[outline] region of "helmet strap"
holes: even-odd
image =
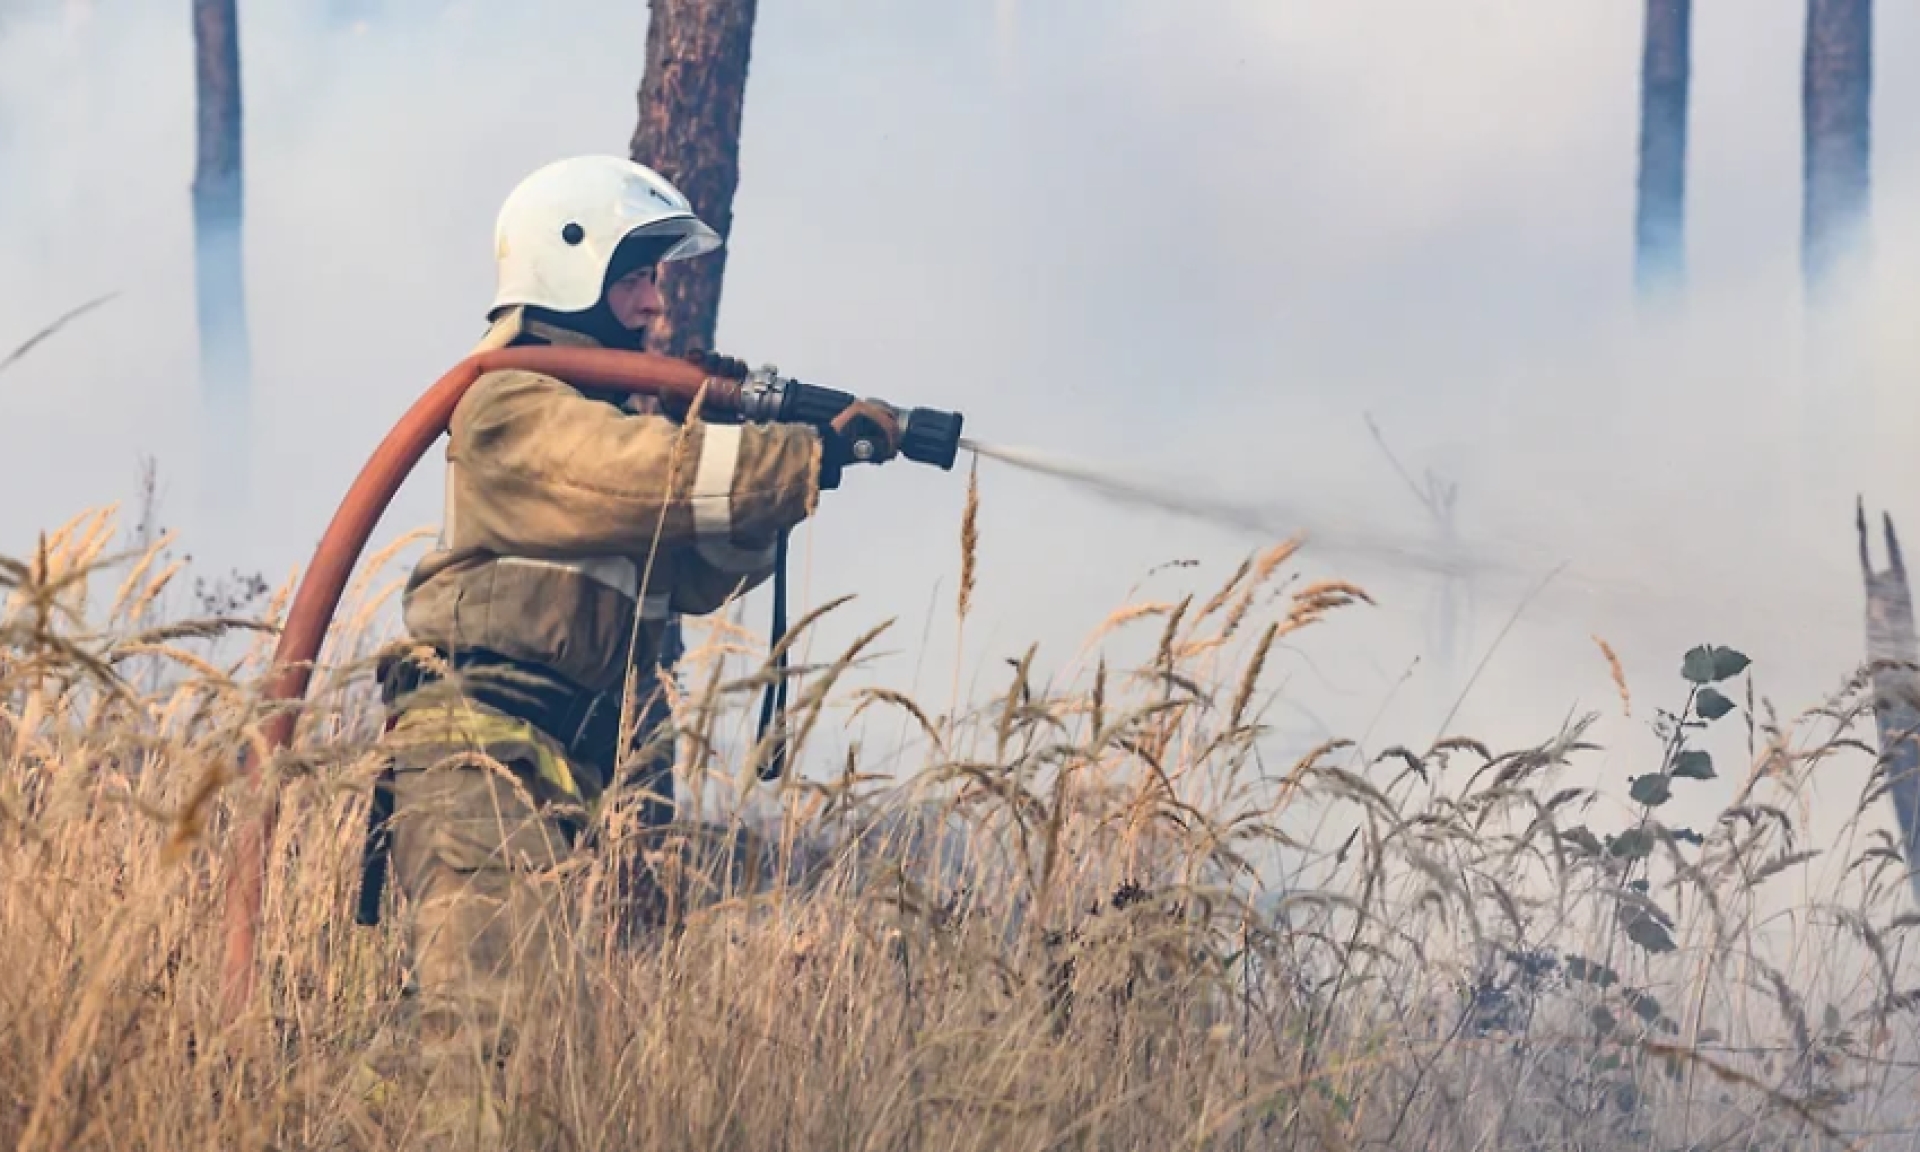
[[[603,347],[631,351],[645,351],[648,333],[647,329],[631,330],[620,324],[604,298],[592,308],[577,312],[563,313],[535,307],[526,308],[528,317],[541,323],[573,332],[586,337]]]

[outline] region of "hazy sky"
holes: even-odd
[[[1534,580],[1570,563],[1490,660],[1456,726],[1505,746],[1544,738],[1569,710],[1608,710],[1601,737],[1626,750],[1591,762],[1613,782],[1644,768],[1644,719],[1677,699],[1679,654],[1706,639],[1748,649],[1766,692],[1796,710],[1839,682],[1862,653],[1850,518],[1856,489],[1920,532],[1913,446],[1920,125],[1883,113],[1874,128],[1878,260],[1862,305],[1829,342],[1860,352],[1848,362],[1805,337],[1798,302],[1800,0],[1709,0],[1696,6],[1687,313],[1654,326],[1636,318],[1630,287],[1640,5],[1619,0],[993,1],[941,4],[784,0],[760,5],[720,343],[731,353],[851,390],[965,410],[971,432],[1261,504],[1327,539],[1307,569],[1360,580],[1382,600],[1303,635],[1272,681],[1335,731],[1423,744],[1449,699],[1428,671],[1391,693],[1421,645],[1431,581],[1405,567],[1331,549],[1339,541],[1426,547],[1429,528],[1366,432],[1371,412],[1406,461],[1459,479],[1462,534],[1499,573],[1480,582],[1469,664],[1478,660]],[[302,561],[365,455],[414,396],[472,345],[491,286],[490,227],[501,197],[526,170],[572,152],[625,150],[646,32],[644,2],[311,3],[244,6],[249,270],[258,410],[252,524],[195,532],[207,547],[278,577]],[[10,346],[74,303],[109,290],[123,294],[0,377],[0,552],[25,551],[36,529],[132,492],[140,453],[159,457],[171,523],[190,523],[199,476],[189,217],[193,121],[190,29],[178,4],[14,2],[0,11],[1,343]],[[1149,596],[1210,587],[1258,538],[1107,507],[1059,486],[984,465],[981,586],[966,661],[990,680],[1033,639],[1053,669],[1155,563],[1192,557],[1205,566],[1155,578]],[[852,476],[798,543],[806,600],[859,593],[832,639],[898,615],[882,675],[909,682],[938,583],[921,684],[943,696],[952,674],[952,593],[963,479],[904,464]],[[1879,7],[1875,109],[1901,109],[1920,97],[1920,10]],[[424,468],[383,526],[382,537],[434,520],[439,468]],[[1634,720],[1622,723],[1593,633],[1619,648],[1637,692]]]

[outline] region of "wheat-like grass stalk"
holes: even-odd
[[[1623,666],[1615,651],[1609,643],[1596,634],[1592,639],[1599,649],[1608,666],[1610,677],[1618,692],[1621,702],[1624,716],[1631,717],[1631,697]]]
[[[1364,756],[1339,737],[1305,750],[1262,725],[1261,684],[1278,642],[1339,643],[1338,609],[1372,603],[1359,588],[1329,581],[1258,596],[1291,554],[1272,550],[1217,589],[1121,609],[1096,634],[1152,614],[1164,619],[1132,668],[1106,650],[1082,678],[1025,658],[990,696],[938,722],[906,694],[848,681],[880,634],[873,628],[823,666],[796,668],[795,773],[776,790],[756,789],[725,734],[752,731],[749,694],[771,671],[730,679],[725,666],[754,652],[720,621],[689,657],[690,691],[669,690],[684,781],[710,777],[722,809],[684,808],[677,827],[647,834],[618,808],[592,815],[592,848],[530,884],[559,893],[546,924],[567,946],[547,949],[511,1013],[518,1035],[502,1076],[519,1144],[604,1149],[868,1145],[976,1152],[1007,1147],[1435,1148],[1811,1147],[1912,1124],[1912,1044],[1898,1024],[1916,1003],[1911,914],[1897,838],[1864,825],[1888,783],[1853,726],[1870,714],[1870,676],[1786,721],[1761,708],[1751,770],[1696,843],[1659,824],[1644,855],[1622,849],[1580,720],[1504,754],[1464,737]],[[352,658],[326,665],[318,721],[270,769],[299,783],[289,792],[261,938],[271,973],[252,1015],[215,1027],[221,853],[190,851],[227,835],[247,811],[227,775],[236,746],[260,751],[261,705],[248,678],[207,656],[228,622],[122,618],[160,560],[108,556],[97,519],[81,519],[31,559],[0,564],[12,594],[0,618],[0,1048],[0,1143],[44,1149],[408,1145],[423,1097],[400,987],[411,901],[378,930],[349,924],[376,728]],[[922,770],[877,771],[851,723],[876,704],[902,711],[928,735]],[[1852,769],[1868,780],[1838,835],[1807,825],[1812,783]],[[99,626],[74,590],[89,564],[141,563]],[[94,669],[111,656],[157,658],[165,674],[116,694]],[[628,869],[644,875],[662,910],[636,934],[624,923]],[[378,623],[346,618],[329,651],[355,653]],[[1218,632],[1251,622],[1259,639],[1237,651]],[[523,789],[514,767],[487,755],[480,766]]]
[[[173,534],[170,530],[153,541],[135,561],[117,588],[109,613],[111,619],[124,619],[131,623],[136,623],[157,592],[150,594],[143,590],[137,598],[134,594],[173,541]]]
[[[1240,726],[1272,647],[1279,635],[1280,624],[1273,621],[1267,626],[1256,646],[1234,695],[1229,714],[1229,729],[1236,729]]]
[[[963,623],[969,614],[975,587],[979,538],[978,517],[979,510],[978,460],[976,455],[969,471],[967,488],[960,530],[960,569],[957,598],[957,616]]]

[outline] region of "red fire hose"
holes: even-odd
[[[560,378],[575,386],[651,394],[690,403],[704,386],[704,410],[738,412],[743,398],[739,381],[711,378],[695,364],[658,355],[593,348],[520,347],[481,352],[460,362],[415,403],[380,444],[357,477],[324,534],[294,598],[276,650],[265,695],[269,701],[291,703],[305,698],[314,665],[347,581],[375,527],[398,489],[431,444],[445,433],[456,404],[481,375],[500,370],[526,370]],[[266,879],[267,859],[277,820],[277,795],[269,790],[258,818],[244,827],[233,856],[226,891],[222,999],[228,1020],[234,1018],[252,996],[256,975],[257,933]],[[268,751],[280,750],[292,740],[298,709],[287,708],[271,716],[261,732]]]
[[[274,658],[265,694],[268,700],[294,706],[305,697],[315,663],[347,581],[382,513],[426,449],[444,432],[461,397],[485,373],[502,370],[526,370],[562,379],[576,387],[650,394],[690,405],[699,394],[704,411],[737,415],[748,420],[833,425],[856,401],[847,393],[780,377],[768,369],[747,381],[713,378],[691,362],[651,354],[592,348],[522,347],[486,351],[468,357],[434,384],[379,445],[354,482],[322,538],[294,598]],[[277,795],[269,789],[258,817],[243,829],[232,858],[226,892],[222,1002],[228,1020],[235,1017],[251,997],[256,976],[257,937],[269,853],[277,818]],[[960,447],[963,422],[961,414],[924,408],[897,411],[900,456],[950,471]],[[288,707],[269,718],[261,733],[269,753],[290,744],[297,722],[297,707]],[[873,447],[855,432],[851,450],[863,460]]]

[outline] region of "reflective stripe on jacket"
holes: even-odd
[[[420,772],[434,769],[440,760],[484,754],[498,761],[505,769],[523,765],[558,796],[583,804],[594,800],[602,789],[598,779],[581,779],[555,741],[528,722],[468,702],[451,700],[447,702],[406,710],[381,741],[396,765]]]

